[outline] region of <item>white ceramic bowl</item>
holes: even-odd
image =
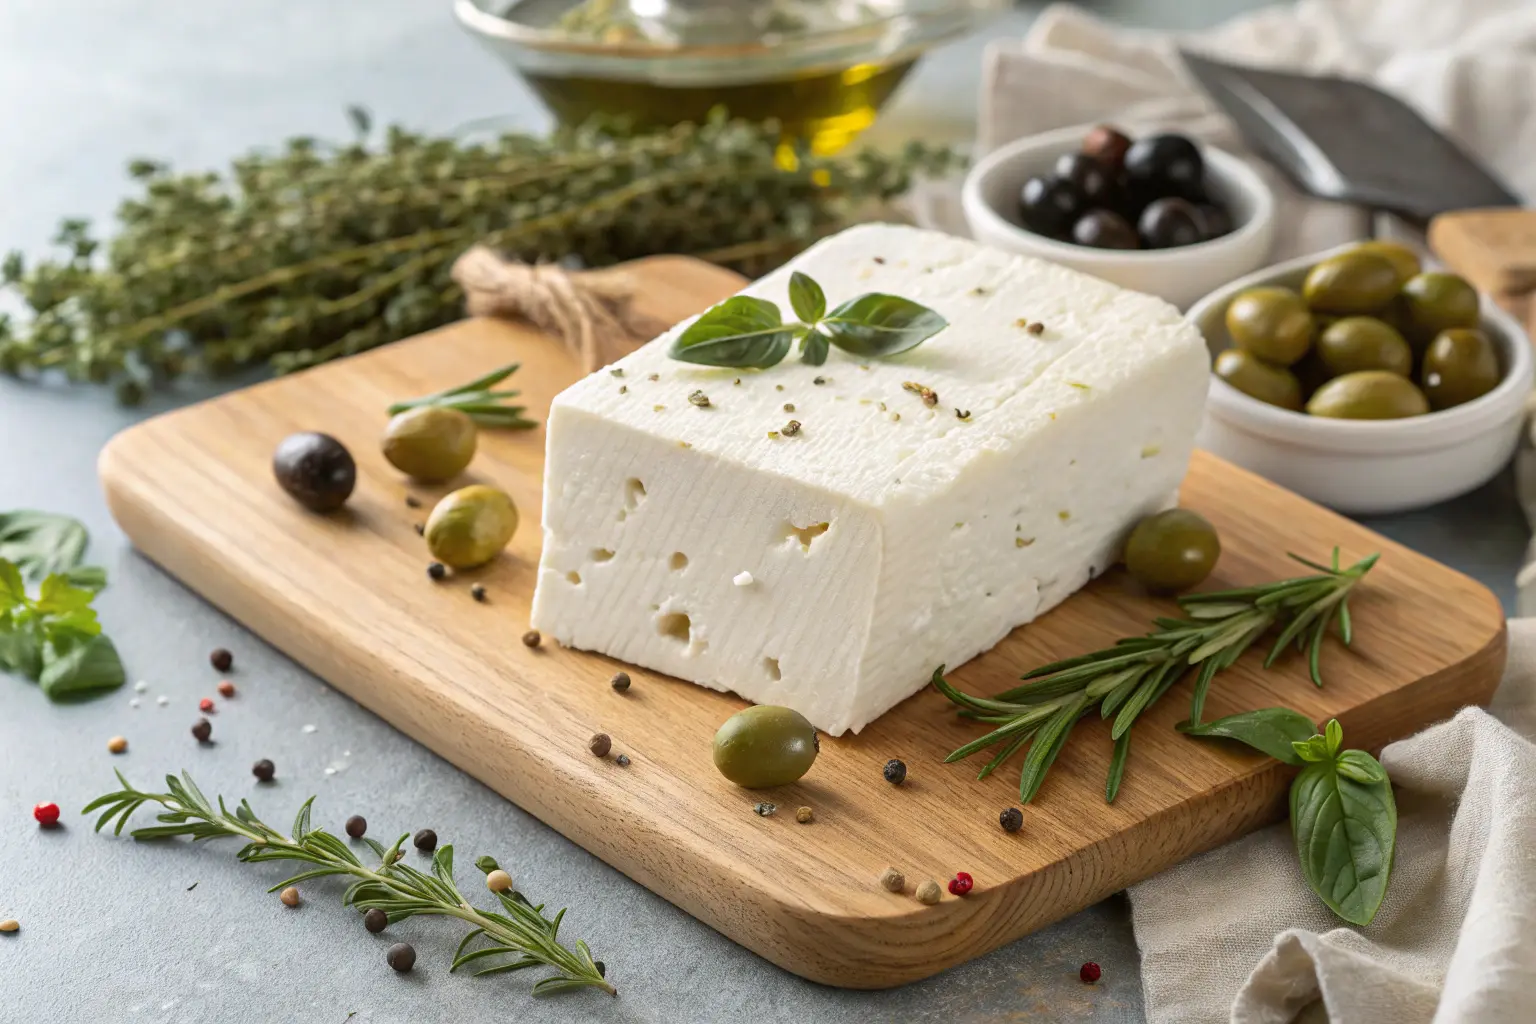
[[[1463,405],[1418,417],[1381,421],[1360,421],[1314,417],[1261,403],[1212,375],[1205,418],[1196,444],[1305,496],[1344,512],[1365,514],[1397,512],[1430,505],[1474,489],[1496,474],[1509,460],[1517,444],[1533,379],[1533,360],[1528,339],[1518,322],[1483,296],[1482,328],[1497,347],[1504,377],[1494,391]],[[1237,293],[1249,287],[1271,284],[1299,289],[1308,269],[1322,258],[1350,247],[1346,247],[1283,262],[1225,285],[1196,303],[1187,316],[1202,332],[1213,354],[1231,346],[1225,323],[1226,306]]]
[[[1023,184],[1032,176],[1049,172],[1059,155],[1078,150],[1089,126],[1058,130],[1017,140],[987,155],[970,170],[962,188],[962,208],[973,236],[979,241],[1006,250],[1047,259],[1135,290],[1160,296],[1183,308],[1223,283],[1265,264],[1274,232],[1274,198],[1264,181],[1240,160],[1212,146],[1202,144],[1208,193],[1227,207],[1235,228],[1226,236],[1190,246],[1153,250],[1097,249],[1054,240],[1024,229],[1018,218],[1017,207]]]

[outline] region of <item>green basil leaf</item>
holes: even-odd
[[[855,298],[839,306],[817,324],[818,330],[828,336],[832,344],[853,355],[863,357],[883,357],[910,350],[948,326],[947,321],[935,311],[905,298],[879,293],[869,293]]]
[[[21,572],[17,565],[0,556],[0,603],[0,607],[9,608],[23,603],[26,597],[26,590]]]
[[[1361,750],[1345,750],[1337,757],[1336,766],[1340,774],[1357,782],[1368,785],[1386,781],[1388,777],[1383,766],[1370,754]]]
[[[1290,793],[1291,826],[1303,874],[1309,886],[1341,919],[1359,925],[1368,925],[1377,913],[1389,882],[1395,845],[1397,814],[1390,782],[1385,779],[1367,784],[1342,774],[1332,760],[1309,765],[1294,779]],[[1369,758],[1365,752],[1350,751]]]
[[[1301,761],[1312,763],[1332,762],[1333,758],[1328,752],[1325,738],[1321,735],[1314,735],[1309,740],[1293,742],[1292,746],[1295,753]]]
[[[830,347],[826,336],[816,331],[812,330],[801,339],[801,361],[807,365],[816,366],[823,365],[829,353]]]
[[[791,306],[797,317],[806,322],[812,322],[821,318],[826,310],[826,301],[824,293],[819,284],[807,275],[797,271],[791,276],[788,292]]]
[[[23,675],[32,680],[36,681],[42,671],[42,648],[38,641],[36,633],[31,629],[20,626],[13,626],[0,633],[0,668]]]
[[[1342,728],[1337,719],[1330,719],[1327,724],[1323,733],[1327,752],[1330,757],[1336,758],[1342,743]]]
[[[40,579],[51,574],[67,571],[80,563],[88,543],[88,532],[79,521],[67,516],[44,512],[22,510],[0,514],[0,557],[16,564],[27,578]]]
[[[1304,743],[1317,732],[1314,723],[1298,712],[1285,707],[1271,707],[1234,715],[1192,726],[1188,721],[1176,725],[1179,731],[1191,736],[1221,738],[1235,740],[1290,765],[1300,765],[1304,762],[1295,749],[1297,743]]]
[[[57,700],[94,696],[119,687],[125,681],[125,672],[114,644],[104,635],[87,636],[69,631],[60,631],[52,635],[44,648],[42,671],[38,682],[50,699]]]
[[[708,310],[675,338],[669,349],[669,356],[680,361],[713,366],[766,369],[782,361],[792,345],[793,329],[783,324],[778,307],[773,303],[753,297],[737,295]]]
[[[63,616],[89,607],[94,597],[94,592],[71,586],[66,577],[60,574],[52,574],[45,578],[41,585],[38,598],[34,604],[37,611],[52,616]]]
[[[104,589],[107,583],[107,573],[103,567],[82,565],[71,568],[62,574],[71,586],[94,592]]]

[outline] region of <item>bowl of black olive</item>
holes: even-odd
[[[1107,125],[1063,129],[1014,141],[981,159],[968,174],[962,193],[963,210],[975,238],[990,245],[1056,262],[1136,290],[1158,295],[1184,308],[1224,282],[1260,267],[1267,258],[1274,231],[1274,198],[1268,187],[1250,167],[1230,154],[1177,133],[1152,130],[1135,134]]]

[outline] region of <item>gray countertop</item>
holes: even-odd
[[[775,968],[630,881],[306,673],[133,552],[108,516],[95,479],[94,457],[113,432],[203,391],[128,412],[97,391],[24,386],[0,378],[0,508],[39,507],[78,515],[93,531],[92,559],[107,566],[113,581],[97,603],[134,679],[148,683],[81,706],[53,706],[25,682],[0,676],[0,916],[20,919],[22,932],[0,938],[0,1019],[35,1021],[557,1021],[825,1021],[1142,1020],[1138,963],[1125,900],[1116,898],[932,980],[889,992],[857,993],[816,986]],[[489,116],[531,129],[546,121],[528,94],[453,25],[446,0],[273,0],[260,4],[105,5],[89,0],[0,5],[0,247],[41,252],[61,215],[108,216],[123,189],[122,164],[132,155],[168,157],[181,167],[219,166],[241,150],[297,134],[340,135],[346,103],[365,102],[381,118],[439,131]],[[622,992],[617,1001],[586,993],[533,1002],[520,976],[474,980],[445,973],[459,931],[442,922],[411,921],[372,936],[337,901],[341,885],[306,884],[307,903],[290,910],[262,890],[284,876],[280,865],[238,865],[233,845],[137,844],[94,835],[76,809],[111,785],[114,767],[142,786],[187,767],[208,792],[251,797],[259,813],[284,824],[304,797],[317,792],[316,820],[335,829],[348,814],[366,814],[377,837],[430,825],[464,854],[494,853],[534,899],[570,908],[562,934],[587,939]],[[1475,494],[1421,513],[1370,521],[1371,525],[1489,583],[1509,608],[1526,533],[1507,474]],[[925,64],[875,131],[877,139],[917,133],[964,139],[975,100],[981,40],[949,46]],[[238,693],[213,716],[215,744],[200,748],[187,732],[218,678],[206,661],[216,645],[235,652]],[[1101,5],[1143,23],[1198,24],[1245,5],[1244,0],[1170,6],[1128,1]],[[397,977],[384,965],[383,948],[404,937],[419,949],[417,970]],[[44,832],[32,824],[30,806],[46,799],[63,806],[67,828]],[[257,789],[248,766],[262,756],[277,762],[279,783]],[[1104,966],[1104,980],[1090,989],[1076,980],[1077,965],[1091,958]],[[112,734],[128,736],[130,752],[113,758],[104,747]],[[1024,10],[993,31],[1018,33],[1028,20]]]

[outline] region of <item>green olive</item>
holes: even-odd
[[[1468,282],[1454,274],[1432,271],[1416,275],[1403,286],[1401,294],[1401,313],[1406,336],[1421,351],[1442,332],[1454,328],[1474,328],[1480,325],[1480,304],[1477,292]]]
[[[1192,511],[1175,508],[1146,517],[1137,524],[1128,538],[1125,549],[1125,564],[1130,575],[1151,590],[1167,592],[1186,589],[1200,583],[1210,574],[1220,555],[1220,542],[1215,528],[1203,517]]]
[[[1397,293],[1401,285],[1395,265],[1384,257],[1371,252],[1352,250],[1324,259],[1310,269],[1303,285],[1303,295],[1308,306],[1314,311],[1342,315],[1373,314],[1385,308]]]
[[[1323,332],[1317,343],[1318,356],[1331,377],[1364,370],[1384,370],[1409,378],[1413,369],[1413,354],[1411,348],[1398,331],[1381,320],[1370,317],[1348,317],[1336,321]]]
[[[1422,370],[1422,384],[1431,405],[1436,410],[1449,408],[1478,398],[1498,385],[1501,375],[1497,352],[1489,339],[1482,331],[1469,328],[1453,328],[1440,333],[1426,350]]]
[[[485,485],[472,485],[452,492],[439,501],[429,516],[424,533],[429,551],[436,560],[454,569],[469,569],[493,559],[509,542],[517,527],[519,518],[515,505],[504,491]]]
[[[814,726],[798,712],[785,707],[758,705],[746,709],[730,717],[720,726],[713,739],[713,759],[718,770],[731,782],[750,790],[794,783],[810,769],[819,751],[819,742]]]
[[[1316,416],[1334,418],[1379,420],[1418,416],[1429,412],[1429,403],[1423,393],[1409,380],[1398,374],[1380,370],[1366,370],[1337,377],[1321,386],[1307,404],[1307,413]]]
[[[1235,346],[1252,354],[1275,366],[1290,366],[1305,355],[1310,344],[1313,327],[1311,316],[1299,295],[1287,289],[1276,287],[1255,287],[1239,293],[1226,308],[1225,321]]]
[[[1369,240],[1354,246],[1349,252],[1364,252],[1382,257],[1392,264],[1398,275],[1399,287],[1411,278],[1420,273],[1422,268],[1419,256],[1409,247],[1400,243],[1384,240]]]
[[[1218,354],[1214,364],[1214,373],[1238,390],[1261,402],[1292,410],[1301,410],[1301,388],[1296,376],[1286,369],[1269,365],[1252,354],[1238,349],[1228,349]]]
[[[473,420],[460,410],[437,406],[423,406],[397,414],[388,422],[382,441],[383,453],[390,463],[414,479],[425,482],[446,481],[462,472],[469,464],[476,450],[477,430]]]

